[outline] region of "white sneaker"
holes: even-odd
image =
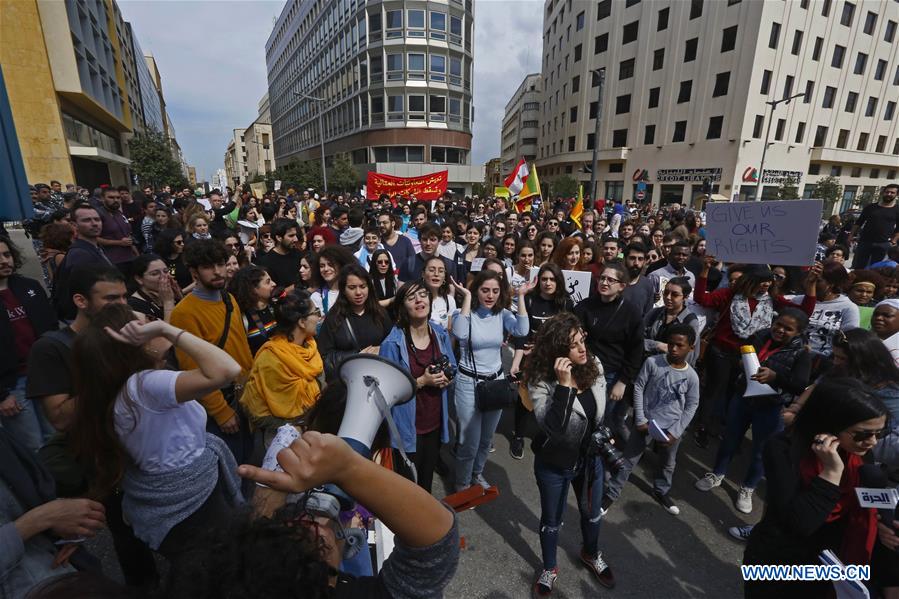
[[[745,543],[748,539],[754,526],[755,525],[745,525],[743,526],[737,526],[728,528],[728,533],[734,538]]]
[[[754,489],[743,487],[741,487],[736,502],[736,507],[739,512],[746,514],[752,513],[752,497]]]
[[[472,485],[479,485],[486,490],[490,489],[492,485],[487,481],[483,474],[479,474],[474,477],[472,481]]]
[[[724,478],[724,475],[717,475],[712,472],[707,472],[704,477],[696,481],[695,486],[699,491],[708,491],[721,485]]]

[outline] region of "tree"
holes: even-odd
[[[129,148],[131,163],[131,168],[137,177],[141,185],[152,185],[157,188],[168,185],[181,189],[188,186],[180,165],[174,158],[171,147],[165,134],[155,131],[147,131],[135,135],[129,142]]]
[[[359,182],[358,174],[349,159],[343,156],[334,159],[332,165],[328,170],[328,184],[331,190],[339,190],[345,192],[355,192]]]
[[[476,195],[482,198],[488,197],[493,195],[492,190],[488,188],[486,184],[482,182],[476,182],[472,184],[472,195]]]
[[[828,217],[831,215],[837,202],[841,200],[843,192],[843,187],[838,178],[831,176],[825,176],[816,183],[812,197],[816,199],[820,199],[824,200],[823,216]]]
[[[780,200],[793,200],[801,198],[798,191],[798,181],[791,177],[787,177],[780,185],[777,190],[777,198]]]
[[[292,187],[299,190],[308,188],[321,189],[322,185],[321,170],[319,161],[304,161],[294,160],[286,165],[280,166],[268,176],[272,181],[277,180],[282,181],[282,189],[287,189]]]
[[[569,198],[577,197],[578,184],[577,180],[567,174],[563,174],[553,180],[553,194],[558,197]]]

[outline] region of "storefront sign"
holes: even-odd
[[[719,182],[721,179],[722,168],[696,168],[692,169],[663,169],[657,171],[657,181],[663,183],[670,182],[675,183],[679,182],[688,183],[702,183],[704,179],[708,179],[713,183]]]
[[[766,169],[763,174],[763,184],[781,184],[791,180],[798,185],[804,173],[803,171],[773,170]]]
[[[418,177],[399,177],[373,172],[368,172],[367,183],[367,198],[371,200],[377,200],[382,193],[392,197],[398,194],[404,196],[415,195],[418,200],[436,200],[441,198],[446,191],[448,182],[448,170],[442,171]]]

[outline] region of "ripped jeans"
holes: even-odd
[[[534,471],[540,495],[541,510],[540,525],[540,541],[543,565],[543,569],[554,569],[557,564],[556,558],[559,534],[567,504],[568,490],[569,483],[573,487],[580,514],[580,524],[583,543],[583,551],[590,556],[595,556],[598,551],[598,540],[601,516],[600,511],[603,494],[604,471],[601,459],[587,459],[575,469],[561,469],[542,462],[538,453],[534,461]]]

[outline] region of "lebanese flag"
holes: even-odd
[[[505,179],[504,184],[512,196],[518,195],[524,187],[529,175],[529,170],[526,161],[522,158],[518,163],[512,173]]]

